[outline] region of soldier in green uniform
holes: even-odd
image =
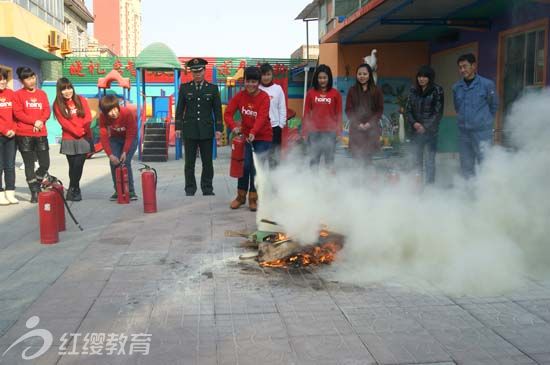
[[[222,111],[220,95],[217,85],[209,83],[204,79],[207,61],[200,58],[194,58],[186,63],[193,75],[193,81],[185,83],[180,86],[176,112],[176,138],[183,138],[185,161],[185,191],[187,196],[193,196],[197,189],[195,174],[195,163],[197,155],[199,149],[202,162],[201,189],[204,195],[214,195],[212,180],[214,175],[213,164],[213,139],[220,140],[222,127]]]

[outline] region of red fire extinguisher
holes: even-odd
[[[231,147],[232,151],[231,150],[230,177],[238,178],[242,177],[244,173],[245,144],[246,142],[244,137],[241,133],[232,139]]]
[[[61,182],[58,181],[51,184],[52,189],[55,191],[57,200],[56,201],[56,210],[58,226],[58,230],[59,232],[67,230],[66,229],[64,200],[63,198],[64,192],[64,188]]]
[[[142,190],[144,209],[144,213],[156,213],[157,211],[156,186],[157,188],[157,173],[155,169],[147,165],[143,164],[144,168],[140,169],[141,172]]]
[[[49,190],[38,193],[39,214],[40,232],[40,239],[42,244],[53,244],[59,242],[58,220],[57,211],[58,193],[52,190]]]
[[[115,173],[116,180],[117,200],[118,204],[129,204],[130,199],[129,198],[129,188],[128,171],[126,165],[121,165],[116,168]]]

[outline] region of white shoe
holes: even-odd
[[[5,192],[4,191],[0,191],[0,206],[3,206],[10,205],[10,203],[6,198]]]
[[[15,196],[15,191],[13,190],[6,190],[5,193],[6,198],[9,203],[12,204],[18,204],[19,202],[19,201]]]

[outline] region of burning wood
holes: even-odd
[[[289,255],[281,259],[271,260],[264,260],[259,263],[261,267],[282,268],[295,267],[293,268],[305,267],[311,265],[329,264],[334,261],[337,252],[341,250],[342,244],[338,242],[328,242],[320,245],[303,247],[298,245],[300,251]],[[261,259],[265,259],[265,256],[259,257]]]
[[[292,267],[297,268],[312,265],[329,264],[334,261],[337,252],[341,250],[343,246],[344,239],[343,235],[333,233],[325,229],[320,231],[318,243],[304,246],[299,243],[294,241],[283,233],[278,233],[267,237],[259,246],[258,258],[260,266],[264,267],[281,268],[285,268]]]

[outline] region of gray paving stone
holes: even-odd
[[[518,327],[508,328],[504,327],[496,328],[495,331],[501,336],[522,351],[528,355],[541,354],[545,354],[549,352],[550,346],[550,325],[546,324],[547,325],[542,325],[522,327]]]
[[[504,327],[527,326],[545,324],[545,321],[541,318],[529,312],[517,304],[512,302],[505,302],[503,303],[479,304],[464,305],[463,308],[484,324],[492,328],[497,327]]]
[[[54,345],[42,355],[32,360],[25,360],[22,356],[24,351],[26,351],[27,356],[31,357],[40,351],[41,347],[41,343],[36,346],[31,346],[27,343],[22,342],[10,349],[4,356],[0,356],[0,364],[4,365],[26,365],[30,364],[37,365],[55,365],[60,357],[58,354],[58,347]],[[2,354],[8,349],[9,345],[5,344],[0,344],[0,354]]]
[[[520,301],[516,303],[530,312],[543,319],[547,322],[550,322],[550,300],[537,300],[533,301]]]
[[[385,364],[415,363],[439,362],[443,362],[451,360],[450,356],[435,338],[426,331],[422,330],[411,329],[410,331],[399,331],[391,332],[387,331],[381,332],[366,332],[359,335],[361,339],[375,359],[380,363]]]
[[[456,328],[452,329],[433,329],[429,330],[430,334],[437,340],[452,357],[456,361],[464,362],[477,361],[492,361],[498,358],[521,356],[523,354],[518,349],[509,342],[488,328],[467,328],[463,329]]]
[[[215,324],[217,331],[217,337],[219,341],[228,341],[233,340],[239,342],[243,340],[249,340],[254,341],[278,338],[287,338],[289,335],[285,323],[278,314],[272,313],[265,314],[231,315],[215,315]]]
[[[227,364],[246,364],[255,365],[260,362],[263,364],[285,364],[292,363],[295,356],[289,343],[288,339],[275,338],[277,339],[253,339],[234,341],[223,341],[218,343],[217,348],[217,356],[218,364],[222,365]]]
[[[349,364],[375,364],[376,362],[359,337],[355,335],[339,336],[333,336],[317,335],[319,336],[296,337],[290,338],[290,343],[296,354],[297,360],[297,364],[336,364],[340,365]]]
[[[61,338],[64,333],[74,333],[80,325],[81,318],[47,317],[40,317],[40,322],[36,328],[48,330],[52,333],[54,344],[59,344],[62,342]],[[0,339],[0,345],[7,345],[11,344],[21,336],[30,331],[26,325],[27,321],[30,317],[25,317],[21,316],[17,321]],[[29,346],[42,346],[42,338],[32,337],[23,342]]]
[[[459,329],[481,328],[485,326],[465,310],[457,306],[452,305],[450,306],[433,306],[413,308],[405,308],[405,316],[413,318],[421,324],[425,328],[429,330]]]

